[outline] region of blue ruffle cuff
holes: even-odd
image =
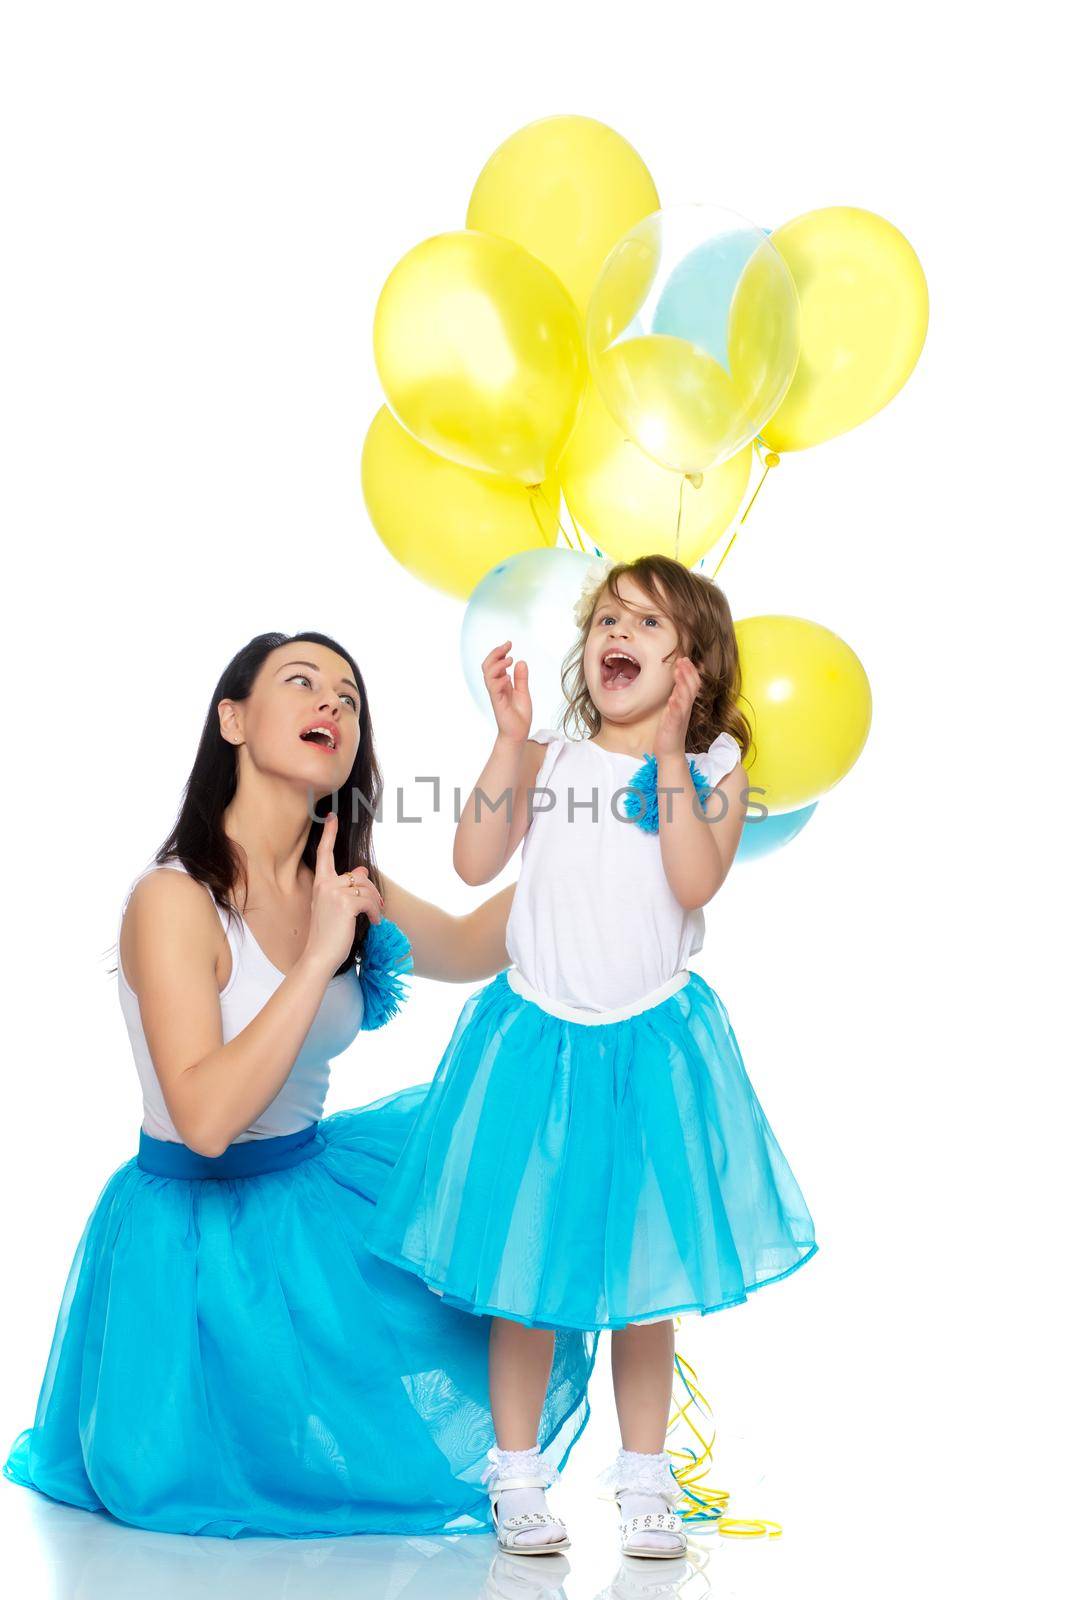
[[[380,922],[369,926],[363,948],[359,970],[359,979],[363,996],[362,1030],[372,1030],[382,1026],[396,1016],[409,994],[410,987],[406,975],[412,972],[413,962],[410,944],[400,928],[391,920],[383,918]]]

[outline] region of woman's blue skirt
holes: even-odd
[[[418,1279],[370,1255],[364,1239],[379,1194],[418,1115],[426,1085],[338,1114],[294,1135],[235,1145],[215,1160],[142,1134],[140,1152],[111,1176],[88,1220],[68,1277],[33,1427],[18,1436],[4,1475],[60,1501],[108,1513],[145,1529],[232,1537],[483,1531],[492,1525],[481,1475],[493,1435],[487,1377],[487,1323],[442,1303]],[[586,1422],[595,1339],[578,1336],[558,1343],[539,1443],[560,1466]]]
[[[708,1313],[744,1301],[751,1292],[794,1271],[817,1252],[813,1224],[804,1200],[749,1081],[726,1010],[716,994],[697,973],[666,999],[625,1020],[597,1023],[561,1019],[513,988],[505,971],[468,999],[399,1161],[381,1194],[366,1242],[383,1259],[416,1274],[449,1305],[553,1329],[605,1329],[686,1312]]]

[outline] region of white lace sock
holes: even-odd
[[[674,1510],[681,1496],[670,1468],[670,1459],[666,1452],[645,1454],[621,1449],[614,1463],[598,1479],[605,1489],[618,1496],[623,1521],[638,1516],[653,1515]],[[640,1533],[640,1542],[649,1546],[683,1553],[686,1543],[684,1534],[651,1529]]]
[[[494,1446],[489,1453],[489,1467],[483,1478],[490,1493],[494,1492],[495,1483],[514,1477],[543,1479],[545,1487],[556,1481],[558,1475],[535,1448],[522,1451],[505,1451]],[[497,1500],[497,1516],[502,1524],[506,1518],[529,1512],[541,1512],[549,1514],[543,1487],[526,1487],[500,1491]],[[566,1538],[566,1530],[562,1524],[554,1520],[517,1533],[516,1542],[519,1546],[554,1544]]]

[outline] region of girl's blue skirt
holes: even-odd
[[[417,1275],[450,1305],[543,1327],[572,1330],[606,1329],[685,1312],[707,1313],[744,1301],[751,1292],[796,1270],[817,1252],[813,1224],[804,1200],[749,1081],[726,1010],[713,989],[695,972],[669,997],[624,1020],[593,1023],[560,1018],[515,989],[505,971],[468,999],[402,1154],[380,1197],[367,1242],[379,1256]]]
[[[141,1134],[140,1152],[110,1177],[88,1221],[68,1276],[33,1427],[18,1436],[4,1474],[55,1499],[153,1530],[235,1537],[480,1531],[492,1526],[481,1473],[494,1438],[487,1390],[487,1323],[442,1303],[419,1280],[369,1254],[364,1240],[377,1198],[417,1117],[426,1085],[336,1114],[294,1135],[236,1144],[215,1160]],[[588,1418],[586,1393],[596,1340],[578,1335],[557,1347],[540,1443],[560,1466]]]

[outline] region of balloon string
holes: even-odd
[[[552,514],[551,507],[543,493],[542,488],[540,484],[528,487],[531,498],[531,509],[547,548],[554,548],[556,541],[556,529],[552,530],[551,537],[543,524],[536,505],[535,498],[540,493],[551,518]]]
[[[671,1392],[673,1410],[668,1421],[668,1442],[683,1423],[700,1448],[700,1454],[690,1445],[667,1450],[677,1463],[671,1469],[683,1497],[680,1515],[686,1525],[702,1525],[724,1537],[753,1538],[760,1537],[777,1538],[782,1536],[782,1524],[765,1519],[744,1519],[725,1516],[730,1497],[730,1491],[712,1488],[706,1481],[711,1462],[716,1433],[713,1426],[707,1427],[708,1438],[692,1418],[694,1413],[712,1423],[710,1404],[698,1386],[694,1369],[684,1356],[676,1352],[674,1366],[682,1393]],[[681,1319],[675,1319],[676,1329]]]
[[[573,550],[574,546],[558,514],[554,513],[543,488],[543,484],[531,485],[531,493],[540,495],[550,515],[555,522],[558,530],[568,547]],[[543,527],[538,517],[538,525],[547,544],[552,545],[553,541],[549,541]],[[579,540],[579,547],[584,551],[576,525],[575,530]]]
[[[530,498],[530,509],[533,517],[546,546],[551,548],[554,542],[549,536],[541,520],[535,500],[538,485],[529,487]]]
[[[756,445],[757,453],[763,466],[763,472],[743,514],[729,541],[724,552],[711,576],[713,581],[716,579],[740,532],[757,498],[770,471],[781,463],[778,453],[769,452],[763,457],[758,441]]]
[[[678,504],[675,533],[675,544],[674,559],[680,562],[680,535],[682,520],[684,487],[687,480],[686,475],[682,474],[679,481],[679,487]]]

